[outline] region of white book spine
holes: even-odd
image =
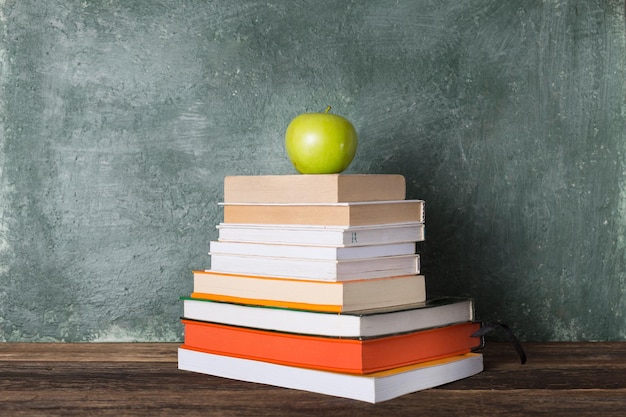
[[[210,254],[221,254],[274,257],[306,259],[333,260],[348,260],[363,259],[375,257],[409,255],[415,253],[415,242],[407,242],[379,245],[357,246],[352,247],[336,246],[296,245],[269,243],[256,243],[229,241],[210,241]]]
[[[256,243],[270,243],[304,245],[335,246],[343,246],[348,247],[407,242],[419,242],[424,240],[424,223],[404,223],[390,224],[379,227],[355,227],[349,228],[318,226],[262,225],[222,223],[217,226],[220,241],[230,241]]]
[[[331,261],[275,257],[241,256],[226,254],[217,254],[211,253],[211,269],[221,272],[300,279],[330,281],[343,281],[363,279],[382,278],[395,276],[419,274],[419,254],[408,255],[343,261]]]

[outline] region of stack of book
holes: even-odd
[[[455,298],[427,299],[424,276],[421,272],[415,243],[424,240],[424,201],[406,199],[406,181],[402,175],[334,175],[229,176],[224,179],[224,221],[218,225],[218,240],[210,242],[211,269],[193,272],[194,288],[190,297],[183,297],[184,342],[178,351],[179,369],[229,378],[321,393],[375,403],[470,376],[483,370],[482,355],[472,351],[483,346],[482,338],[472,336],[481,326],[474,321],[472,300]]]

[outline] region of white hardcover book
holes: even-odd
[[[284,278],[327,281],[344,281],[391,277],[395,276],[419,274],[419,255],[415,254],[408,255],[337,261],[273,257],[249,256],[244,256],[216,253],[211,253],[211,269],[223,272],[250,275],[269,276],[279,278]]]
[[[210,241],[210,253],[215,254],[219,253],[223,254],[291,258],[327,260],[351,260],[377,257],[390,256],[410,255],[416,253],[416,246],[415,242],[405,242],[388,244],[361,246],[350,246],[352,247],[338,246],[296,245],[287,244],[265,243],[256,243],[229,241]]]
[[[475,375],[483,370],[483,354],[471,353],[370,374],[362,375],[349,374],[302,368],[240,358],[219,355],[188,349],[183,346],[178,349],[178,369],[232,379],[306,391],[374,403],[381,402],[414,392],[438,386]]]
[[[220,223],[217,227],[219,235],[217,240],[256,243],[271,243],[301,245],[339,246],[361,246],[408,242],[419,242],[424,240],[424,222],[412,222],[410,223],[395,223],[382,225],[345,227],[337,226],[275,225]]]
[[[474,320],[474,311],[472,299],[466,298],[447,297],[406,305],[341,313],[312,311],[212,301],[183,296],[183,318],[244,327],[292,333],[319,335],[334,337],[371,337],[402,333],[466,322]]]

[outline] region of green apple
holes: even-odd
[[[329,105],[324,113],[310,113],[300,114],[291,121],[286,129],[285,140],[286,151],[296,170],[302,174],[329,174],[343,172],[352,161],[357,150],[358,140],[355,128],[347,119],[338,115],[328,113],[331,107]]]

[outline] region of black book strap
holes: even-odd
[[[510,328],[506,324],[499,322],[481,322],[481,328],[472,335],[474,337],[482,337],[488,333],[498,328],[503,330],[509,340],[513,345],[519,356],[522,364],[526,364],[527,358],[525,352],[521,344],[518,339]]]

